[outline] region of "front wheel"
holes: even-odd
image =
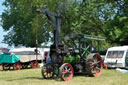
[[[43,78],[48,79],[50,79],[54,77],[54,68],[52,64],[47,64],[43,66],[41,71]]]
[[[67,81],[71,80],[73,76],[74,72],[73,68],[69,63],[65,63],[60,67],[60,71],[59,76],[62,80]]]

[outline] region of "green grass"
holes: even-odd
[[[103,72],[101,76],[99,77],[93,78],[95,77],[89,77],[82,75],[77,75],[77,76],[75,75],[72,80],[71,80],[67,82],[62,81],[58,78],[55,78],[50,80],[46,80],[42,78],[41,73],[41,68],[36,68],[38,69],[27,69],[15,71],[0,71],[0,85],[128,85],[128,72],[127,74],[123,74],[115,71],[116,70],[103,70]]]

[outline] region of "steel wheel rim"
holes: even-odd
[[[91,71],[92,75],[95,77],[97,77],[101,75],[102,71],[102,60],[100,56],[99,55],[95,55],[95,56],[92,57],[94,58],[90,61]]]
[[[72,79],[74,71],[73,70],[72,66],[69,64],[64,64],[63,66],[62,64],[61,73],[61,79],[65,81],[68,81]]]

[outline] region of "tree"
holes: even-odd
[[[14,45],[16,46],[21,45],[33,47],[35,46],[36,38],[38,41],[39,45],[43,42],[47,42],[49,39],[49,30],[46,28],[50,27],[47,25],[47,22],[43,22],[43,19],[46,20],[42,15],[39,15],[34,12],[35,10],[35,8],[33,7],[40,6],[42,2],[38,0],[36,0],[33,2],[30,0],[24,0],[20,1],[14,0],[7,0],[2,4],[5,5],[7,9],[2,13],[2,23],[3,23],[2,25],[4,29],[4,30],[8,31],[9,30],[8,34],[5,37],[4,35],[5,39],[4,37],[4,42],[10,45]],[[44,24],[46,25],[43,25]]]
[[[120,1],[116,0],[118,1],[111,2],[113,8],[115,12],[114,11],[114,15],[112,19],[106,22],[106,27],[105,34],[107,38],[107,41],[108,39],[109,43],[119,45],[128,45],[127,41],[128,43],[128,39],[127,36],[128,38],[127,32],[128,34],[128,18],[127,20],[128,14],[127,15],[128,11],[127,9],[128,5],[128,1],[126,0]]]
[[[62,14],[61,35],[62,40],[63,40],[65,35],[67,34],[74,33],[80,33],[94,35],[101,36],[106,38],[106,42],[100,44],[105,48],[115,44],[122,45],[127,44],[127,23],[127,10],[128,2],[127,0],[121,1],[115,0],[117,1],[103,0],[52,0],[54,1],[48,0],[6,0],[3,4],[6,8],[4,12],[2,14],[2,25],[4,30],[9,31],[9,33],[5,36],[4,41],[6,43],[10,45],[16,45],[14,46],[20,45],[34,47],[37,39],[39,44],[40,45],[45,42],[52,41],[52,34],[53,36],[52,30],[53,30],[46,16],[42,14],[37,14],[35,11],[36,8],[41,8],[46,9],[53,12],[59,12]]]
[[[2,4],[7,8],[2,14],[2,24],[3,28],[5,31],[9,31],[7,35],[4,36],[4,43],[6,43],[10,45],[14,45],[16,46],[20,45],[33,47],[35,44],[35,43],[37,39],[40,46],[42,44],[40,43],[48,42],[51,37],[52,34],[50,34],[52,30],[50,25],[49,24],[47,19],[46,16],[37,14],[35,11],[36,8],[49,8],[49,11],[51,11],[55,12],[57,8],[58,10],[61,9],[61,6],[59,7],[58,8],[59,4],[66,3],[66,0],[61,1],[59,0],[53,0],[55,1],[47,0],[33,0],[35,1],[27,0],[19,0],[21,1],[13,0],[4,0],[6,1]]]

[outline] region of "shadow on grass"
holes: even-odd
[[[52,80],[59,81],[59,78],[55,77],[51,79],[46,79],[39,77],[23,77],[25,78],[20,78],[7,80],[5,81],[11,81],[24,80]]]
[[[60,81],[58,82],[62,81],[61,78],[60,78],[57,76],[54,77],[50,79],[45,79],[41,77],[25,77],[13,79],[5,80],[8,81],[12,81],[25,80],[49,80]],[[91,77],[82,73],[76,73],[72,76],[75,77],[90,77],[91,79]],[[14,70],[9,70],[12,71],[16,71]],[[24,70],[26,69],[21,69]],[[30,69],[30,68],[29,67],[29,69]]]
[[[60,78],[57,76],[54,77],[50,79],[45,79],[41,77],[27,77],[14,79],[6,80],[7,81],[11,81],[24,80],[49,80],[60,81],[58,82],[62,81],[61,78]],[[81,73],[77,73],[76,75],[75,73],[73,77],[79,77],[77,76],[82,77],[88,77],[92,78],[89,76]]]
[[[77,76],[84,77],[93,77],[88,75],[89,74],[80,73],[76,73],[72,76],[75,77],[79,77]]]
[[[23,70],[32,69],[36,69],[41,67],[34,68],[30,67],[26,68],[22,68],[19,70]],[[0,71],[16,71],[18,70],[14,70],[12,67],[11,69],[7,70],[0,69]]]
[[[37,77],[23,77],[25,78],[20,78],[7,80],[7,81],[11,81],[22,80],[27,80],[28,78],[28,80],[32,79],[33,80],[34,79],[43,80],[43,78]]]

